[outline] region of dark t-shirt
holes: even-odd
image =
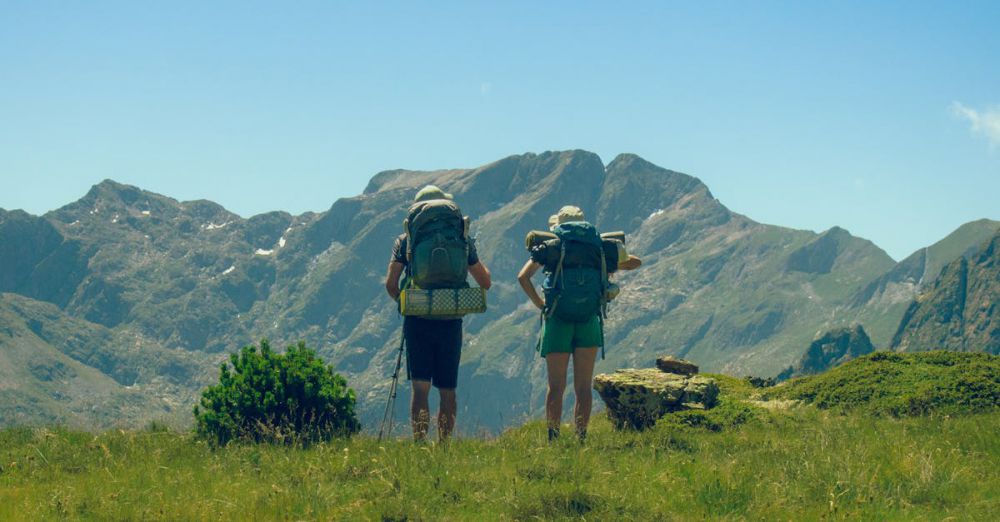
[[[392,250],[391,261],[407,265],[406,252],[407,239],[405,234],[401,234],[396,239]],[[469,248],[468,265],[471,266],[479,263],[478,254],[474,240],[470,237],[469,242]]]
[[[559,239],[551,239],[531,248],[529,252],[532,261],[543,265],[543,270],[548,273],[554,272],[559,260],[561,246]],[[602,242],[607,272],[611,273],[618,271],[619,255],[617,246],[608,240]],[[600,260],[594,249],[587,249],[585,252],[590,254],[586,259],[570,260],[564,259],[564,267],[585,266],[600,269]]]

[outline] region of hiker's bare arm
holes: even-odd
[[[633,270],[638,268],[642,265],[641,259],[633,255],[629,255],[627,260],[623,263],[619,263],[618,268],[621,270]]]
[[[481,262],[477,262],[477,263],[468,267],[468,271],[480,288],[489,289],[491,286],[491,274],[487,267]]]
[[[523,290],[535,306],[540,309],[544,309],[544,301],[538,293],[534,285],[531,280],[532,276],[543,266],[530,259],[522,268],[518,275],[518,281]]]
[[[399,293],[399,279],[404,269],[404,265],[396,261],[389,262],[385,284],[385,288],[389,296],[394,299],[398,299]]]

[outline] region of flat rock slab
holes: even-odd
[[[627,428],[641,430],[651,426],[666,413],[688,409],[707,409],[715,406],[719,389],[714,379],[696,375],[690,376],[664,372],[658,369],[621,369],[612,374],[602,374],[595,377],[594,386],[607,406],[607,415],[617,429]]]
[[[656,359],[656,367],[663,372],[685,375],[693,375],[698,373],[699,369],[697,365],[688,361],[670,356],[662,356]]]

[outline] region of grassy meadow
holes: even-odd
[[[617,433],[603,417],[596,418],[589,438],[583,446],[570,437],[549,445],[541,423],[531,423],[492,440],[456,440],[443,445],[394,440],[380,443],[367,435],[308,447],[230,445],[216,451],[190,435],[167,431],[108,432],[97,435],[53,429],[16,428],[0,432],[0,520],[75,519],[141,520],[146,519],[198,520],[233,519],[441,520],[624,519],[651,520],[746,519],[997,520],[1000,513],[1000,412],[956,417],[889,418],[839,414],[803,407],[774,412],[753,408],[751,417],[737,416],[739,425],[721,423],[716,431],[667,421],[644,433]]]

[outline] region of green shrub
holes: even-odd
[[[221,364],[219,384],[206,389],[194,411],[197,434],[215,444],[224,445],[233,440],[241,440],[253,442],[308,443],[356,433],[361,428],[355,412],[355,392],[347,386],[346,380],[321,360],[301,342],[296,346],[289,346],[285,354],[273,353],[266,339],[261,341],[259,350],[253,345],[244,347],[239,354],[230,354],[230,364]]]
[[[789,381],[786,386],[775,388],[775,396],[806,401],[820,408],[845,411],[856,410],[872,414],[898,417],[934,414],[951,415],[993,411],[1000,406],[1000,357],[983,353],[934,351],[914,353],[878,352],[856,359],[825,373]]]
[[[760,419],[763,410],[745,404],[731,398],[722,398],[715,407],[707,410],[687,410],[668,414],[657,421],[657,426],[696,428],[717,432],[736,428],[751,421]]]

